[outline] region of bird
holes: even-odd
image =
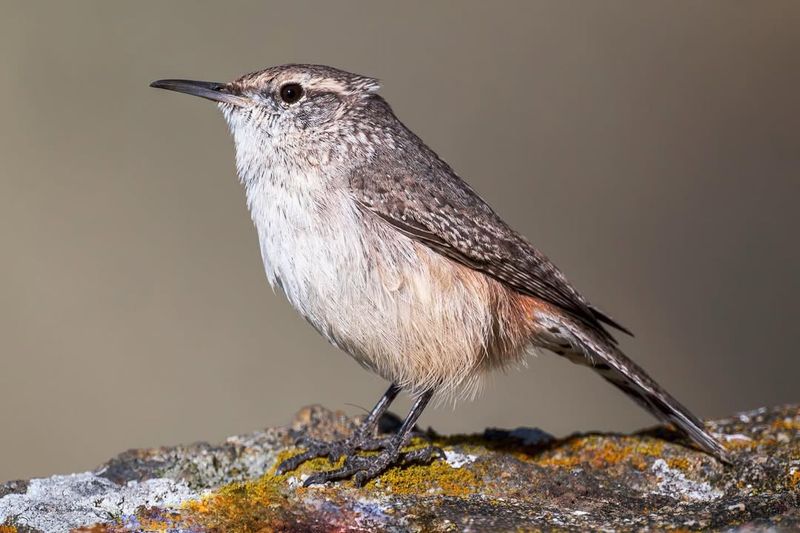
[[[303,451],[277,465],[277,474],[288,473],[312,458],[344,459],[340,466],[312,473],[303,484],[308,485],[351,479],[359,487],[396,465],[429,464],[443,453],[433,445],[406,450],[419,416],[432,400],[473,398],[487,373],[518,366],[531,351],[545,350],[590,368],[664,422],[671,423],[696,446],[724,463],[731,462],[725,449],[694,415],[621,351],[611,329],[630,334],[628,330],[581,295],[549,259],[509,225],[455,171],[400,120],[380,93],[377,79],[322,65],[286,64],[249,73],[227,83],[163,78],[150,86],[213,100],[221,111],[233,137],[237,172],[256,231],[267,280],[324,338],[391,384],[364,420],[348,437],[331,441],[301,439],[297,444]],[[395,434],[377,437],[377,424],[401,390],[414,398],[412,407]]]

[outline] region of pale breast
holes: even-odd
[[[369,213],[363,213],[347,192],[326,190],[312,177],[297,177],[292,187],[263,180],[248,189],[248,201],[258,232],[267,277],[274,287],[279,287],[297,311],[331,342],[386,379],[412,390],[436,389],[448,393],[476,392],[483,370],[516,362],[527,344],[517,315],[523,311],[497,282],[456,263],[407,238]]]

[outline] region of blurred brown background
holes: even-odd
[[[405,2],[402,7],[368,2],[5,2],[0,17],[0,353],[0,480],[87,469],[125,448],[204,440],[287,422],[299,406],[316,402],[353,412],[371,407],[386,385],[328,345],[267,287],[252,226],[234,172],[232,144],[218,110],[206,101],[147,88],[151,80],[168,77],[226,80],[264,66],[289,62],[320,62],[379,77],[397,114],[472,183],[502,215],[556,261],[586,295],[636,332],[623,346],[668,388],[703,417],[721,417],[742,409],[800,400],[798,351],[800,142],[800,2]],[[632,430],[653,420],[590,372],[551,356],[532,359],[526,370],[493,379],[480,401],[427,411],[421,422],[443,431],[473,431],[488,426],[538,426],[555,434],[594,429]]]

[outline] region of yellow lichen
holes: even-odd
[[[732,450],[751,450],[756,448],[760,444],[757,440],[746,438],[735,438],[729,439],[725,442],[725,448]]]
[[[588,464],[595,468],[603,468],[616,465],[625,462],[629,463],[635,468],[642,470],[648,466],[647,457],[659,457],[663,454],[664,442],[654,439],[646,439],[623,443],[594,436],[574,438],[551,453],[547,453],[533,461],[543,466],[566,468],[572,468],[581,464]]]
[[[474,492],[479,487],[479,482],[475,474],[465,468],[454,468],[442,460],[437,460],[428,465],[412,465],[391,468],[376,479],[369,482],[366,487],[369,491],[379,489],[389,491],[395,494],[422,494],[430,491],[447,496],[465,496]],[[340,467],[343,463],[343,459],[333,466],[325,459],[316,459],[304,463],[293,475],[298,475],[327,469]],[[432,445],[443,446],[445,442],[434,442],[421,438],[413,438],[403,451],[411,451]],[[276,464],[294,455],[294,451],[284,451],[277,457]],[[363,456],[373,455],[377,452],[361,452]]]
[[[672,457],[667,460],[667,463],[670,468],[675,469],[684,470],[684,471],[689,469],[691,465],[690,461],[686,458],[682,457]]]
[[[183,507],[184,520],[189,518],[193,521],[201,523],[206,527],[222,527],[227,531],[249,531],[251,526],[262,522],[267,519],[271,520],[275,519],[275,512],[280,510],[286,499],[283,493],[287,488],[288,475],[275,476],[275,466],[259,479],[229,484],[198,500],[187,502]],[[330,463],[324,459],[317,459],[308,462],[306,468],[312,467],[316,463],[318,468],[325,466],[330,467]],[[290,457],[294,454],[290,451],[280,454],[276,465],[286,458]]]
[[[480,481],[474,472],[465,468],[454,468],[444,461],[438,460],[428,465],[412,465],[392,468],[375,480],[368,482],[366,489],[380,489],[401,495],[435,493],[447,496],[465,497],[475,493],[480,486]]]
[[[771,425],[772,429],[779,430],[796,431],[800,431],[800,419],[787,417],[785,418],[777,419],[773,421]]]
[[[184,504],[181,515],[181,522],[186,525],[198,525],[206,529],[243,532],[255,531],[259,525],[274,522],[276,509],[280,507],[283,501],[273,476],[267,475],[258,480],[244,483],[235,483],[224,487],[200,499]]]
[[[291,477],[298,478],[304,474],[339,467],[343,464],[344,458],[333,464],[324,458],[309,460],[291,473],[276,476],[274,466],[263,476],[256,480],[229,484],[199,499],[185,503],[179,512],[165,519],[140,516],[139,521],[147,531],[164,531],[179,524],[185,528],[197,527],[207,530],[239,532],[254,532],[266,527],[277,530],[294,519],[289,513],[287,496],[309,490],[324,491],[329,489],[318,487],[313,489],[291,488],[287,482]],[[399,495],[412,494],[436,494],[459,497],[464,497],[474,493],[480,486],[480,481],[475,473],[465,468],[453,468],[445,461],[437,460],[428,465],[413,465],[392,468],[376,479],[367,484],[364,490],[385,492]],[[276,457],[275,465],[295,455],[298,450],[285,450]],[[414,439],[406,451],[427,445],[426,441]],[[353,489],[352,483],[347,481],[345,487]]]

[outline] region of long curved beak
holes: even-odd
[[[164,79],[151,82],[150,87],[163,89],[187,94],[197,96],[217,102],[225,103],[240,107],[250,103],[249,99],[241,95],[234,92],[229,85],[224,83],[177,79]]]

